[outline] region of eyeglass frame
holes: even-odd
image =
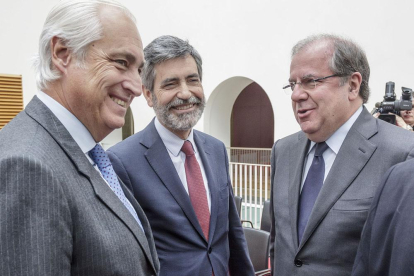
[[[321,82],[319,81],[324,80],[333,77],[344,77],[348,75],[346,74],[333,74],[328,76],[315,79],[309,79],[309,83],[311,80],[314,84],[314,88],[310,89],[304,89],[307,90],[311,90],[316,88],[316,82]],[[283,89],[287,89],[285,88],[291,87],[291,91],[293,91],[295,86],[298,84],[303,88],[302,83],[303,82],[290,82],[290,83],[282,88]],[[294,85],[292,88],[292,84],[294,83]]]

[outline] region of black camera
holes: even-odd
[[[402,95],[400,100],[396,100],[396,95],[394,91],[395,83],[390,81],[386,83],[384,99],[377,107],[377,112],[381,113],[378,118],[388,122],[392,124],[396,124],[396,119],[394,114],[399,116],[401,110],[412,110],[412,89],[404,87],[402,87]],[[393,114],[388,114],[392,112]]]

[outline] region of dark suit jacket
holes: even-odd
[[[239,217],[234,202],[231,183],[229,178],[227,153],[224,144],[218,140],[201,132],[194,131],[194,139],[203,163],[211,195],[211,214],[209,240],[205,239],[187,193],[178,175],[164,144],[155,128],[153,120],[144,130],[119,143],[107,151],[116,171],[119,176],[132,190],[136,198],[146,213],[153,232],[161,267],[160,275],[175,276],[211,276],[213,268],[215,276],[225,276],[230,269],[231,274],[236,276],[254,275]]]
[[[414,182],[413,174],[414,166],[414,160],[410,160],[395,166],[386,173],[374,199],[362,235],[353,269],[352,276],[403,276],[414,275],[414,263],[413,259],[414,253]]]
[[[159,268],[157,257],[150,227],[144,213],[129,191],[125,188],[126,195],[135,208],[145,230],[145,234],[121,202],[90,163],[84,154],[65,128],[49,109],[35,96],[27,107],[0,132],[0,275],[60,275],[122,275],[129,276],[156,275]]]
[[[358,246],[362,229],[367,217],[368,211],[383,173],[396,164],[414,156],[414,134],[408,131],[372,117],[364,108],[362,112],[348,133],[338,153],[316,201],[300,244],[298,244],[297,231],[298,206],[304,162],[310,143],[306,136],[303,132],[299,132],[278,141],[273,148],[272,159],[272,184],[271,203],[273,227],[271,231],[271,256],[274,275],[281,276],[305,275],[330,276],[350,275]]]

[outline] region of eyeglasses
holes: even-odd
[[[302,88],[303,89],[307,91],[315,89],[317,85],[317,83],[322,81],[323,80],[333,77],[343,77],[347,75],[341,74],[334,74],[332,75],[315,79],[307,78],[309,79],[304,79],[300,82],[291,82],[287,85],[282,88],[285,89],[289,88],[292,90],[291,91],[287,90],[285,90],[286,92],[290,94],[290,92],[293,91],[296,85],[300,85]]]

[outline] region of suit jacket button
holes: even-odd
[[[208,250],[208,254],[211,254],[212,250],[212,248],[211,246]]]
[[[301,267],[303,263],[300,259],[295,259],[294,263],[296,267]]]

